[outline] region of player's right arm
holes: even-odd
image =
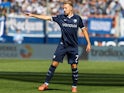
[[[52,16],[42,15],[35,14],[29,13],[25,13],[26,16],[38,18],[44,20],[51,20]]]

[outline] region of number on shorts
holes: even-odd
[[[76,62],[77,64],[79,56],[80,55],[76,55],[75,63]]]

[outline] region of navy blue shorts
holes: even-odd
[[[53,61],[62,62],[63,62],[63,59],[66,54],[68,59],[68,64],[78,64],[78,56],[79,58],[78,53],[78,48],[71,48],[69,47],[67,48],[63,46],[65,45],[59,44],[55,52],[53,57]]]

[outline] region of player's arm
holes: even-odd
[[[91,45],[88,32],[86,27],[82,28],[82,31],[86,39],[87,43],[86,51],[89,52],[90,52],[91,48]]]
[[[26,13],[24,14],[30,17],[33,17],[38,18],[44,20],[51,20],[52,17],[50,16],[45,15],[41,15],[29,13]]]

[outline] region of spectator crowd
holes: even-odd
[[[63,1],[66,1],[64,0],[0,0],[0,3],[5,2],[10,2],[11,4],[10,8],[9,9],[9,15],[13,16],[15,15],[19,15],[23,13],[24,12],[30,12],[40,14],[49,14],[53,15],[61,13],[63,13],[62,9],[62,5]],[[74,11],[82,16],[97,15],[101,15],[99,14],[105,15],[109,15],[113,16],[117,14],[119,12],[121,16],[124,16],[124,9],[123,0],[72,0],[74,5],[74,9],[75,9]],[[3,10],[3,15],[5,11],[6,11],[4,7],[0,7],[1,13]]]

